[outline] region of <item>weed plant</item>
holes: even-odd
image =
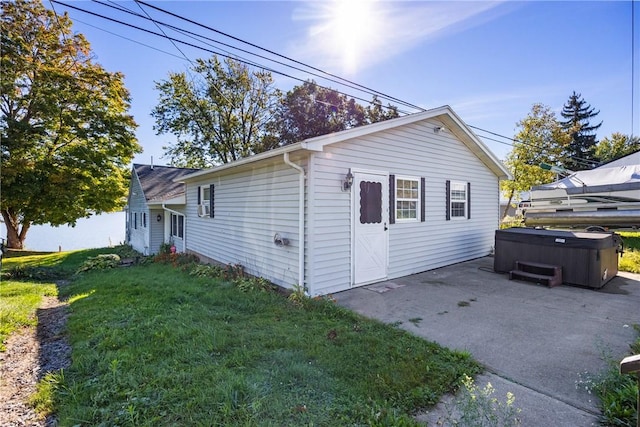
[[[87,272],[60,291],[70,302],[69,334],[73,350],[71,367],[50,380],[39,399],[47,405],[49,393],[61,425],[351,425],[415,425],[411,414],[438,402],[441,395],[456,389],[464,375],[473,375],[481,370],[467,353],[452,352],[396,328],[363,318],[324,299],[306,299],[304,304],[295,304],[276,292],[259,292],[257,287],[242,288],[222,279],[210,277],[203,267],[194,265],[191,275],[171,263]]]
[[[638,383],[635,376],[621,374],[619,370],[620,360],[616,360],[609,354],[602,354],[607,364],[607,368],[602,372],[594,374],[589,372],[581,373],[576,384],[578,388],[583,388],[599,399],[601,412],[600,423],[607,426],[634,427],[637,425],[638,407],[637,408]],[[630,354],[640,354],[640,336],[630,346]],[[640,326],[635,324],[634,328],[640,335]]]
[[[490,382],[480,389],[471,377],[465,376],[462,387],[453,405],[447,405],[447,415],[438,421],[436,425],[451,427],[498,427],[519,426],[521,423],[518,417],[521,410],[514,405],[515,395],[508,391],[504,402],[494,396],[495,390]]]

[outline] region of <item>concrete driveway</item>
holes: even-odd
[[[486,367],[487,373],[476,380],[481,387],[489,380],[496,389],[496,396],[503,401],[507,390],[516,395],[515,405],[523,410],[520,417],[523,426],[588,426],[597,423],[597,400],[583,389],[576,386],[580,372],[598,373],[607,366],[602,355],[607,355],[618,361],[628,354],[630,344],[638,335],[631,325],[640,323],[640,274],[621,273],[599,290],[565,286],[551,288],[527,282],[508,280],[508,275],[493,273],[493,258],[487,257],[394,280],[352,289],[334,295],[339,304],[366,316],[388,323],[401,322],[401,327],[419,336],[449,348],[468,351]],[[441,414],[442,408],[435,408],[432,412],[419,418],[432,424]]]

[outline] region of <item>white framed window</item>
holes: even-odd
[[[400,177],[396,177],[395,188],[395,219],[399,222],[418,221],[420,218],[421,197],[420,184],[420,178],[406,177],[398,176]]]
[[[214,186],[212,185],[198,187],[198,213],[197,211],[199,217],[214,217],[213,211],[214,201],[213,199],[214,195]]]
[[[171,213],[171,236],[182,239],[184,236],[184,216]]]
[[[450,184],[450,213],[452,219],[459,218],[467,218],[467,183],[463,182],[458,182],[452,181]]]

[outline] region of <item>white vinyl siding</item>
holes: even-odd
[[[135,250],[145,255],[149,255],[149,240],[148,229],[142,226],[143,213],[147,213],[148,209],[141,186],[136,174],[134,172],[130,184],[130,197],[128,203],[128,211],[130,216],[128,242]]]
[[[312,294],[321,294],[347,289],[351,286],[351,253],[350,236],[351,194],[341,190],[341,183],[350,168],[385,171],[400,177],[425,177],[425,222],[414,221],[389,224],[389,278],[395,278],[487,255],[494,243],[494,234],[499,218],[499,201],[498,178],[460,141],[450,131],[434,134],[433,127],[442,125],[439,121],[426,120],[405,126],[326,146],[324,152],[312,154],[310,170],[314,173],[309,191],[313,196],[310,206],[313,222],[308,225],[311,240],[307,265]],[[452,180],[472,183],[472,217],[467,221],[446,221],[445,177]]]
[[[298,280],[298,250],[299,246],[298,225],[299,175],[297,171],[283,163],[282,158],[278,158],[275,164],[263,165],[244,171],[228,171],[222,176],[209,175],[200,180],[187,183],[187,206],[192,206],[186,210],[187,236],[187,249],[201,255],[226,264],[242,264],[248,273],[264,277],[281,286],[291,288]],[[215,184],[215,218],[199,217],[197,213],[197,188]],[[289,240],[289,245],[279,246],[274,243],[274,237],[276,233]]]
[[[164,219],[163,210],[159,209],[151,209],[148,218],[148,227],[147,231],[149,234],[149,254],[158,254],[161,244],[165,241],[164,228]],[[160,215],[160,221],[157,221],[158,215]]]

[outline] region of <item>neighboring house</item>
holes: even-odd
[[[189,175],[181,179],[186,183],[186,250],[206,260],[242,264],[249,273],[264,277],[283,287],[302,285],[310,295],[328,294],[358,286],[412,274],[488,255],[494,244],[494,234],[499,224],[499,180],[510,178],[509,173],[495,156],[447,105],[436,109],[310,139]]]
[[[175,245],[178,252],[184,252],[185,196],[184,184],[175,181],[198,170],[199,169],[178,168],[163,166],[146,165],[134,164],[129,189],[128,202],[125,209],[126,217],[126,242],[139,252],[145,255],[158,254],[161,244],[171,242]]]

